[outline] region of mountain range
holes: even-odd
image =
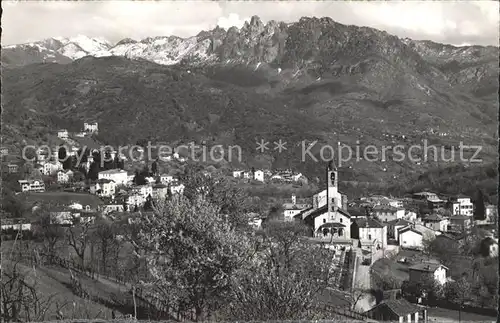
[[[125,39],[113,45],[104,40],[82,36],[71,38],[54,38],[27,44],[4,46],[2,51],[5,139],[14,142],[23,137],[40,141],[46,134],[44,129],[62,127],[76,129],[83,119],[99,121],[102,137],[110,144],[130,144],[144,138],[166,142],[205,141],[211,144],[238,144],[245,150],[243,164],[270,167],[296,167],[311,175],[318,174],[318,165],[311,161],[301,162],[300,143],[304,140],[333,145],[337,140],[350,145],[418,144],[424,140],[449,148],[459,143],[483,145],[484,160],[494,161],[496,157],[498,92],[498,47],[469,46],[458,47],[427,41],[403,39],[372,28],[342,25],[329,18],[302,18],[293,24],[271,21],[265,24],[256,15],[240,29],[233,27],[226,30],[218,27],[189,38],[171,36],[147,38],[140,41]],[[346,180],[377,181],[396,178],[441,165],[437,162],[383,161],[372,162],[363,160],[346,163]],[[280,154],[271,150],[261,154],[255,150],[256,142],[262,138],[271,141],[281,139],[288,142],[290,149]],[[319,145],[312,152],[320,155]]]

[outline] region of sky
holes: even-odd
[[[255,14],[265,23],[270,20],[289,22],[297,21],[304,16],[329,17],[343,24],[373,27],[401,37],[406,37],[418,40],[427,40],[456,45],[499,45],[499,2],[486,0],[478,1],[300,1],[253,1],[249,2],[231,1],[78,1],[3,1],[2,31],[2,45],[16,44],[36,41],[52,37],[69,37],[81,35],[92,37],[101,37],[113,43],[125,38],[139,40],[147,37],[175,35],[182,37],[194,36],[202,30],[209,30],[218,25],[226,29],[232,26],[240,27]]]

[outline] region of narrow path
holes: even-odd
[[[363,295],[360,298],[356,303],[355,310],[359,312],[364,312],[372,308],[375,304],[375,299],[373,295],[369,291],[371,287],[370,266],[362,265],[362,254],[360,249],[356,247],[356,256],[358,257],[355,270],[356,271],[355,276],[356,282],[355,280],[354,287],[355,289],[364,291]]]

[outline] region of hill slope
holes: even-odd
[[[298,168],[311,176],[320,175],[318,164],[310,160],[302,162],[301,141],[335,145],[337,139],[355,148],[358,141],[362,149],[367,145],[422,144],[422,140],[449,147],[456,146],[461,140],[466,144],[481,143],[485,160],[494,158],[496,141],[497,98],[490,89],[497,85],[494,75],[498,72],[498,65],[493,68],[494,54],[498,55],[498,48],[478,47],[472,50],[452,48],[446,45],[405,40],[371,28],[341,25],[328,18],[304,18],[293,24],[270,22],[265,25],[256,16],[240,30],[236,28],[225,30],[217,28],[189,39],[162,37],[141,41],[125,40],[114,46],[98,49],[94,54],[101,57],[84,57],[67,64],[37,64],[4,68],[4,133],[8,139],[24,135],[29,139],[42,138],[47,128],[63,127],[76,130],[85,119],[99,121],[102,140],[112,144],[133,144],[142,138],[171,143],[206,140],[207,144],[240,145],[243,149],[243,161],[249,165]],[[358,160],[345,164],[345,180],[376,181],[433,166],[434,162],[426,163]],[[262,138],[271,141],[281,139],[287,142],[287,151],[280,153],[271,149],[262,156],[255,150],[257,141]],[[320,152],[319,144],[312,151],[317,157]],[[160,56],[162,65],[154,63]]]

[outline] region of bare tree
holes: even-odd
[[[52,256],[56,254],[57,246],[58,242],[64,239],[65,232],[63,228],[59,225],[55,223],[52,223],[50,213],[44,210],[40,210],[38,220],[35,229],[35,236],[41,239],[43,243],[45,251],[48,255]]]
[[[83,222],[76,218],[75,218],[73,222],[74,224],[67,231],[67,239],[69,246],[71,246],[80,260],[80,265],[83,267],[85,263],[85,252],[90,239],[89,231],[92,225],[88,222]]]
[[[36,277],[29,276],[28,271],[23,269],[19,262],[15,263],[10,263],[3,268],[3,275],[0,286],[3,296],[1,307],[3,307],[3,315],[2,319],[6,321],[45,321],[53,306],[55,295],[47,295],[40,290]]]
[[[100,257],[100,268],[102,268],[101,272],[105,275],[109,274],[108,273],[108,259],[112,256],[119,252],[120,245],[117,239],[116,228],[111,222],[101,218],[97,222],[94,230],[92,235],[93,239],[97,244]]]

